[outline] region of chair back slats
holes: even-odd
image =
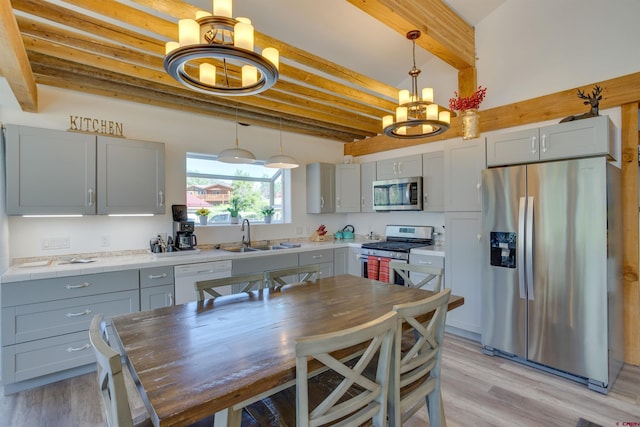
[[[302,427],[324,425],[330,423],[337,426],[355,426],[372,419],[374,426],[382,427],[386,425],[386,405],[391,364],[391,355],[397,325],[397,313],[391,312],[373,321],[351,328],[331,333],[296,339],[295,347],[296,355],[296,378],[297,426]],[[344,379],[311,411],[309,405],[308,362],[312,357]],[[364,351],[348,363],[338,360],[330,354],[335,351],[362,344],[366,346]],[[367,378],[363,373],[372,360],[377,360],[376,375],[375,379]]]
[[[422,288],[428,285],[433,285],[433,292],[440,292],[442,285],[443,268],[437,267],[433,267],[416,264],[410,264],[403,261],[393,260],[389,264],[389,268],[397,275],[398,275],[404,280],[405,286],[409,287]],[[415,281],[415,276],[412,277],[411,273],[418,273],[424,275],[423,279],[419,281]]]
[[[202,301],[206,298],[205,293],[212,298],[216,298],[222,296],[215,288],[226,286],[241,285],[239,292],[247,292],[253,290],[262,289],[264,286],[264,273],[256,273],[254,274],[250,274],[217,279],[213,279],[196,282],[194,285],[198,301]]]
[[[101,314],[98,314],[92,319],[89,330],[90,341],[94,350],[97,362],[97,367],[98,383],[105,408],[106,421],[108,426],[113,427],[131,427],[133,424],[122,368],[122,364],[120,354],[109,346],[106,330],[106,324]]]
[[[417,411],[427,401],[430,425],[435,426],[446,425],[441,397],[440,384],[440,370],[446,313],[451,290],[445,290],[423,300],[394,306],[394,311],[398,312],[398,330],[402,331],[402,324],[406,323],[413,327],[416,342],[409,348],[402,348],[400,331],[395,338],[393,375],[389,401],[389,419],[394,421],[395,425],[400,426]],[[422,322],[418,319],[431,312],[431,319]]]
[[[311,283],[316,283],[320,276],[320,266],[317,264],[303,266],[283,269],[265,272],[265,276],[266,282],[268,287],[278,290],[287,285],[284,278],[290,276],[297,276],[296,283],[302,282]]]

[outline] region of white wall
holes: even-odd
[[[640,0],[508,0],[476,26],[477,74],[478,84],[488,88],[486,98],[480,109],[486,109],[532,98],[640,71],[640,57],[638,53],[637,19],[640,14]],[[589,111],[576,96],[576,113]],[[605,86],[604,91],[605,99],[607,94]]]
[[[640,1],[634,0],[509,0],[476,26],[478,83],[488,88],[482,110],[640,71],[634,21],[640,14]],[[39,86],[40,110],[37,115],[21,112],[5,81],[0,78],[0,119],[4,122],[63,130],[68,128],[68,115],[80,115],[124,122],[124,133],[128,138],[166,142],[166,173],[168,205],[184,202],[185,151],[215,153],[234,144],[234,123],[196,115]],[[12,217],[7,220],[0,214],[0,229],[3,245],[6,245],[7,223],[10,234],[9,254],[0,246],[0,261],[21,257],[59,255],[57,251],[42,251],[39,244],[42,238],[70,236],[72,248],[61,253],[78,253],[145,248],[148,237],[171,228],[171,214],[150,218],[116,218],[97,216],[74,219],[31,219]],[[371,231],[381,234],[386,224],[395,223],[434,225],[437,229],[444,224],[443,214],[405,213],[310,215],[305,214],[305,170],[301,167],[293,171],[293,225],[254,226],[253,239],[306,236],[323,222],[332,232],[352,223],[361,235]],[[338,162],[342,161],[342,144],[310,137],[284,133],[284,149],[304,164],[315,161]],[[278,131],[252,127],[240,129],[240,145],[251,150],[261,159],[273,154],[278,149]],[[421,83],[441,82],[442,90],[435,84],[437,101],[445,105],[455,89],[450,87],[457,77],[456,71],[436,64],[432,69],[424,65]],[[238,226],[217,226],[196,229],[200,243],[239,241],[241,236]],[[355,161],[362,162],[441,149],[445,141],[361,157]],[[101,248],[100,242],[103,235],[110,236],[111,247]],[[619,127],[619,113],[616,109],[602,113],[611,115]],[[586,107],[576,98],[576,114],[586,111]]]
[[[216,154],[235,144],[235,126],[233,122],[161,108],[62,90],[39,85],[39,110],[37,114],[23,113],[20,109],[4,79],[0,79],[1,118],[4,124],[17,124],[65,131],[69,126],[69,115],[76,115],[123,122],[125,137],[132,139],[165,142],[167,211],[165,215],[137,218],[97,216],[87,216],[80,218],[36,218],[8,217],[9,239],[8,252],[0,250],[4,257],[16,258],[137,249],[147,248],[149,238],[160,232],[170,233],[172,226],[170,204],[185,204],[185,156],[187,151]],[[342,160],[344,144],[307,136],[283,133],[283,150],[298,159],[302,166],[292,170],[292,205],[293,223],[284,225],[256,225],[251,232],[254,240],[307,236],[323,222],[332,230],[346,225],[345,215],[306,215],[306,179],[305,164],[317,161],[336,163]],[[241,147],[250,149],[260,160],[278,152],[279,130],[254,127],[239,127],[239,143]],[[196,232],[200,244],[241,241],[240,226],[220,226],[197,227]],[[41,250],[41,239],[69,236],[72,247],[62,250]],[[110,242],[109,247],[101,247],[101,240],[106,235]],[[64,159],[56,159],[60,163],[63,168]]]

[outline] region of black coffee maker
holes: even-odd
[[[179,250],[193,250],[197,244],[197,239],[194,233],[195,228],[193,221],[188,221],[187,210],[187,205],[172,205],[173,221],[173,229],[175,237],[174,242],[175,247]]]

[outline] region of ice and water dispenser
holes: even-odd
[[[490,243],[491,247],[490,258],[490,264],[493,266],[508,268],[516,268],[516,233],[512,232],[490,232]]]

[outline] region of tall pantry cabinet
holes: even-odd
[[[445,282],[455,295],[464,296],[465,304],[447,314],[447,326],[452,327],[471,338],[478,339],[481,331],[481,217],[481,172],[486,166],[486,155],[484,139],[476,139],[468,141],[458,140],[445,143],[445,233],[446,237],[445,256]]]

